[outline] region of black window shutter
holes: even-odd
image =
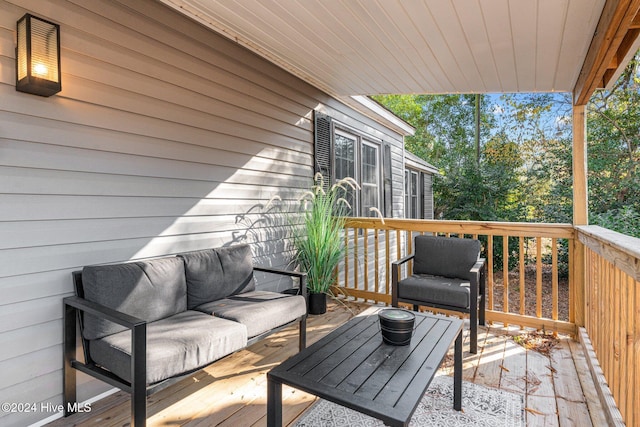
[[[419,183],[420,192],[419,193],[419,208],[418,217],[421,219],[426,219],[425,199],[425,173],[420,171],[419,178],[420,182]]]
[[[391,148],[389,144],[384,144],[383,167],[383,175],[384,207],[384,216],[390,219],[393,215],[392,208],[393,210],[392,177],[391,154]]]
[[[315,165],[314,169],[314,173],[322,173],[325,187],[328,188],[331,184],[333,136],[332,121],[330,116],[314,111],[314,161]]]

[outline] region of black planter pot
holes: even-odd
[[[322,314],[326,313],[326,293],[316,293],[310,292],[308,295],[308,313],[316,315],[318,314]]]

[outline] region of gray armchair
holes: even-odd
[[[415,237],[414,253],[392,263],[392,306],[397,307],[399,302],[412,304],[414,312],[421,306],[432,307],[470,314],[470,353],[477,353],[477,334],[478,324],[485,325],[485,260],[480,257],[481,245],[478,240],[419,235]],[[401,266],[413,259],[413,270],[407,278],[400,280]]]

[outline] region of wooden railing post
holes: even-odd
[[[588,209],[586,133],[586,105],[573,105],[573,112],[573,222],[574,226],[588,225]],[[574,320],[577,326],[584,326],[585,318],[585,296],[584,298],[586,270],[584,246],[574,238],[573,247],[573,268],[570,272],[572,285],[570,294],[574,301],[572,305],[574,309]]]

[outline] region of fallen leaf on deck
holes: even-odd
[[[513,341],[528,350],[534,350],[548,357],[551,350],[558,342],[558,338],[552,334],[548,333],[535,331],[532,331],[524,334],[515,336]]]

